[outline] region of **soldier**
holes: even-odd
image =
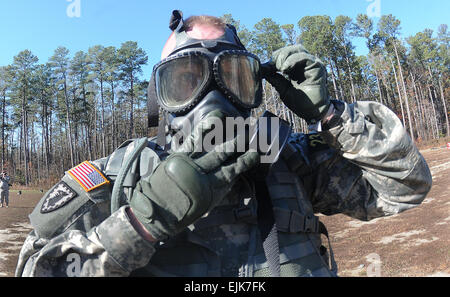
[[[163,50],[161,62],[155,65],[149,89],[149,104],[158,103],[165,116],[158,137],[127,141],[109,157],[92,162],[86,162],[68,171],[59,183],[47,192],[30,216],[33,228],[22,248],[16,270],[18,276],[337,276],[337,269],[331,249],[322,245],[321,234],[328,235],[315,213],[330,215],[341,213],[365,221],[384,216],[394,215],[419,205],[430,190],[432,181],[428,166],[407,134],[400,121],[388,108],[375,102],[358,102],[351,104],[329,98],[326,85],[326,71],[323,63],[299,45],[283,48],[274,53],[271,61],[264,65],[241,44],[234,28],[217,18],[206,16],[183,18],[181,12],[174,10],[170,24],[171,34]],[[211,151],[204,151],[200,139],[214,128],[217,119],[223,121],[225,117],[248,118],[251,110],[262,102],[262,76],[275,87],[284,103],[319,132],[311,135],[291,134],[279,157],[262,176],[261,151],[250,150],[237,154],[238,137],[218,145]],[[182,135],[178,145],[173,144],[176,135]]]
[[[10,183],[9,185],[10,179],[6,171],[3,171],[0,177],[0,195],[1,205],[0,207],[4,207],[8,208],[9,206],[9,191]]]

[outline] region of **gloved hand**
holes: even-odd
[[[326,69],[322,62],[316,57],[308,53],[304,47],[300,45],[293,45],[277,50],[273,55],[271,61],[262,65],[262,72],[263,76],[278,92],[282,101],[297,115],[303,118],[310,124],[318,122],[324,117],[328,110],[331,103],[328,95],[327,86],[327,76]],[[287,75],[288,79],[277,72]]]
[[[180,149],[171,155],[159,165],[151,176],[143,179],[138,182],[131,199],[130,204],[133,213],[155,239],[159,241],[175,235],[183,230],[220,203],[229,192],[240,174],[249,170],[259,163],[260,157],[257,152],[249,151],[243,154],[236,153],[240,139],[236,138],[215,147],[213,151],[205,153],[199,153],[198,147],[201,143],[199,135],[210,131],[214,116],[223,117],[221,113],[214,112],[197,125],[190,137],[188,137]]]

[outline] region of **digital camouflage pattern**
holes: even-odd
[[[378,217],[393,215],[417,206],[421,203],[431,188],[432,180],[427,164],[414,145],[396,115],[383,105],[373,102],[359,102],[352,104],[334,101],[339,116],[335,117],[332,128],[317,135],[293,134],[280,160],[274,166],[268,177],[268,184],[279,232],[281,276],[334,276],[335,272],[328,262],[332,257],[331,250],[327,251],[323,248],[320,234],[315,231],[300,232],[295,219],[303,225],[314,226],[315,218],[312,213],[330,215],[342,213],[361,220],[370,220]],[[59,210],[49,214],[36,215],[32,224],[35,229],[27,238],[20,254],[16,272],[17,276],[248,276],[268,276],[268,270],[257,228],[251,215],[255,208],[254,190],[251,181],[243,179],[235,185],[219,206],[179,235],[161,244],[150,244],[138,235],[127,218],[124,206],[111,215],[109,209],[111,188],[106,186],[86,196],[65,176],[63,180],[80,195],[60,209],[65,214],[57,216]],[[120,165],[133,143],[128,142],[108,158],[92,163],[113,181],[115,177],[108,168]],[[158,165],[157,155],[165,159],[164,154],[156,151],[154,143],[149,142],[149,148],[143,151],[140,166],[151,171]],[[39,226],[46,224],[52,214],[51,220],[59,226],[52,228]],[[133,182],[125,190],[125,196],[132,194]],[[86,201],[81,205],[76,204],[78,200]],[[73,205],[77,205],[76,209],[68,211]]]

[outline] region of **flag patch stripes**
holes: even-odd
[[[109,182],[100,171],[98,171],[90,162],[86,161],[68,171],[69,174],[84,188],[87,193],[105,184],[108,184]]]

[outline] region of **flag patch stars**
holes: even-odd
[[[100,171],[97,170],[90,162],[86,161],[70,170],[68,172],[83,188],[87,193],[105,184],[108,184],[109,182]]]
[[[65,205],[70,201],[77,196],[77,193],[72,189],[64,182],[60,181],[47,196],[41,208],[41,213],[48,213],[60,208]]]

